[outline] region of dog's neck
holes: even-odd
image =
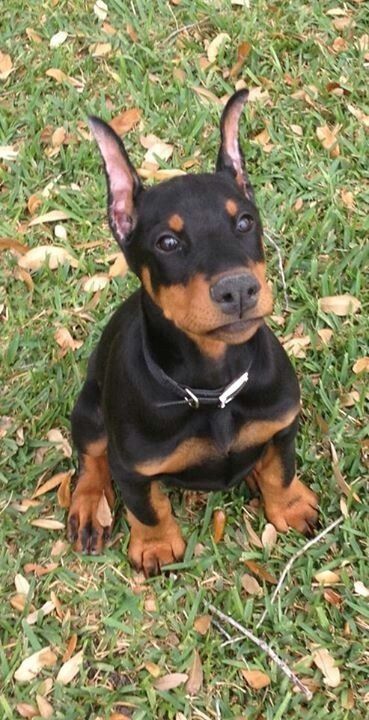
[[[201,350],[202,345],[189,337],[164,316],[161,310],[142,288],[141,294],[143,318],[149,351],[156,363],[171,377],[179,383],[193,387],[208,389],[223,387],[232,381],[246,370],[255,354],[255,350],[258,344],[259,331],[246,343],[242,345],[242,353],[239,345],[224,346],[224,351],[220,354],[211,355]]]

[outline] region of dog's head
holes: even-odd
[[[246,89],[233,94],[223,111],[220,128],[221,142],[215,173],[180,176],[145,190],[136,171],[130,161],[121,140],[109,126],[97,118],[91,118],[90,123],[104,162],[108,188],[108,210],[110,227],[125,255],[129,265],[141,280],[145,290],[161,309],[165,317],[198,343],[211,340],[228,344],[243,343],[252,336],[272,310],[272,295],[266,280],[261,223],[238,140],[239,119],[248,95]]]

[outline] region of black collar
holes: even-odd
[[[206,389],[192,388],[178,383],[163,370],[154,359],[149,349],[145,320],[142,316],[142,345],[144,358],[148,369],[157,382],[171,391],[180,399],[167,402],[160,402],[156,403],[158,407],[166,407],[186,404],[195,410],[205,406],[211,406],[222,409],[236,397],[246,385],[249,379],[249,372],[251,365],[251,361],[246,371],[236,378],[230,383],[223,387],[210,390]]]

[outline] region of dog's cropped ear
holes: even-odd
[[[244,106],[248,98],[248,90],[244,89],[235,93],[228,101],[223,111],[220,123],[221,143],[216,165],[216,171],[222,171],[227,170],[233,175],[237,183],[243,191],[248,199],[253,200],[254,198],[253,189],[248,177],[245,165],[245,161],[239,143],[239,120]]]
[[[120,246],[124,249],[125,242],[134,227],[136,219],[136,201],[139,193],[143,188],[140,180],[128,157],[122,141],[110,126],[97,117],[89,117],[89,125],[98,145],[104,164],[108,189],[108,216],[111,229]]]

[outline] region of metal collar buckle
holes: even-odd
[[[248,381],[249,376],[247,371],[229,385],[224,390],[219,397],[219,406],[222,410],[233,399],[244,386]]]
[[[188,405],[193,408],[198,409],[200,406],[200,402],[198,397],[188,388],[186,387],[184,388],[188,396],[184,398]]]

